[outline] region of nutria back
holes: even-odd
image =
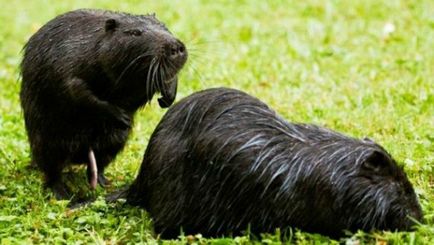
[[[21,67],[22,79],[20,98],[32,154],[32,161],[45,173],[47,186],[57,189],[56,193],[62,193],[60,174],[65,166],[72,163],[96,162],[100,174],[124,146],[131,129],[134,113],[152,99],[155,93],[162,93],[159,102],[161,107],[169,107],[175,99],[178,79],[177,74],[187,60],[187,52],[183,43],[172,35],[162,22],[152,15],[134,15],[126,13],[91,9],[83,9],[69,12],[58,16],[46,24],[31,37],[25,46]],[[93,170],[88,170],[89,176],[94,176]],[[103,174],[98,179],[105,183]]]
[[[355,231],[359,229],[369,231],[374,229],[409,230],[413,224],[409,217],[421,220],[422,212],[413,189],[404,172],[381,146],[370,140],[360,140],[314,125],[288,123],[261,101],[243,92],[232,89],[220,88],[201,91],[185,98],[170,108],[161,121],[152,135],[137,178],[128,192],[128,202],[147,209],[154,221],[156,232],[170,238],[179,235],[181,228],[187,234],[201,233],[206,236],[236,235],[249,228],[252,233],[272,232],[277,228],[297,227],[306,231],[338,236],[345,230]]]

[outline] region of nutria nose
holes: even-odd
[[[173,42],[166,44],[165,51],[166,55],[172,60],[185,59],[186,53],[186,49],[184,44],[178,40],[174,41],[176,42]]]

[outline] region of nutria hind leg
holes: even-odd
[[[62,180],[62,171],[65,164],[64,162],[60,161],[51,161],[46,160],[43,165],[38,162],[40,161],[37,162],[39,167],[41,168],[45,175],[45,188],[51,189],[53,193],[55,198],[59,200],[68,200],[72,198],[72,193],[66,185]],[[50,163],[49,162],[55,163],[52,165],[46,165],[46,163]]]
[[[49,187],[53,193],[55,198],[58,200],[70,200],[73,196],[73,195],[69,188],[62,182],[60,181],[58,181],[53,184],[49,186],[47,185],[48,189]]]

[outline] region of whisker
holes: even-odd
[[[151,78],[152,70],[153,70],[156,63],[156,58],[154,57],[151,62],[150,66],[148,70],[146,82],[146,92],[147,100],[150,101],[150,93],[151,93],[150,89],[150,85],[152,81],[151,82],[152,76]]]
[[[160,68],[161,63],[160,59],[158,59],[154,70],[153,72],[152,79],[151,88],[154,90],[151,92],[155,92],[156,90],[156,82],[158,85],[158,81],[156,76],[157,72]]]
[[[195,38],[197,39],[193,39],[189,41],[184,42],[189,45],[187,46],[202,45],[217,44],[221,44],[224,42],[220,40],[207,40],[201,39]]]
[[[195,64],[191,64],[187,67],[189,68],[188,70],[193,72],[194,75],[198,75],[197,76],[199,83],[203,89],[204,85],[204,77],[202,75],[194,65]]]
[[[161,69],[162,63],[165,61],[160,59],[157,65],[157,67],[155,71],[153,73],[153,88],[154,92],[159,91],[160,91],[160,80],[158,78],[157,73],[158,75],[161,71]]]
[[[122,78],[128,70],[130,68],[135,64],[138,60],[147,56],[151,56],[152,52],[150,51],[148,51],[138,56],[129,63],[124,69],[119,76],[115,82],[115,86],[117,86],[117,85]]]
[[[168,89],[167,84],[164,78],[165,74],[167,75],[168,71],[167,73],[168,68],[168,66],[167,68],[169,62],[165,62],[162,67],[162,72],[160,73],[161,81],[161,85],[162,89],[166,90]]]

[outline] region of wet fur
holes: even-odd
[[[101,178],[105,168],[123,148],[131,131],[134,113],[152,99],[153,95],[159,91],[162,95],[163,107],[169,106],[175,98],[177,82],[177,72],[182,68],[187,56],[184,45],[171,34],[164,25],[151,15],[138,15],[100,10],[83,9],[69,12],[55,18],[46,24],[30,38],[24,49],[24,57],[21,65],[22,83],[20,98],[24,114],[25,124],[31,148],[32,161],[45,173],[47,186],[55,188],[61,184],[60,173],[65,166],[74,163],[85,163],[89,161],[88,157],[89,149],[94,151],[99,173]],[[167,53],[171,46],[183,47],[183,56],[169,59]]]
[[[182,100],[170,108],[153,133],[146,151],[139,174],[126,195],[128,202],[147,209],[154,221],[156,232],[167,238],[173,238],[180,234],[181,227],[186,234],[200,233],[206,236],[237,235],[249,227],[252,233],[272,232],[277,228],[295,227],[308,231],[333,236],[341,236],[343,230],[355,231],[359,229],[367,231],[374,229],[407,230],[414,224],[407,215],[421,221],[422,213],[413,189],[404,172],[381,146],[368,139],[360,140],[314,125],[288,123],[258,99],[236,90],[220,88],[206,90],[194,94]]]

